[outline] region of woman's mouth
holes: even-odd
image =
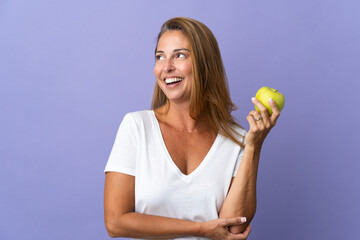
[[[184,78],[175,77],[173,78],[167,78],[166,77],[165,82],[168,86],[173,85],[182,81]]]

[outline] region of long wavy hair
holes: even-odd
[[[181,31],[188,39],[191,45],[190,52],[192,59],[193,79],[192,90],[190,100],[190,116],[194,119],[203,119],[211,130],[228,138],[243,148],[244,147],[243,140],[244,136],[241,136],[235,129],[235,127],[243,128],[230,113],[238,108],[232,102],[230,97],[228,83],[220,52],[216,38],[208,27],[199,21],[190,18],[180,17],[176,17],[167,21],[162,25],[160,33],[158,34],[155,54],[160,37],[167,31]],[[156,109],[167,103],[167,97],[156,82],[154,90],[151,108]]]

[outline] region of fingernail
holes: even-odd
[[[253,97],[251,99],[252,101],[256,101],[254,100],[257,98]]]
[[[270,97],[268,101],[272,103],[275,101],[271,98]]]
[[[242,217],[241,220],[242,223],[245,223],[247,221],[246,217]]]

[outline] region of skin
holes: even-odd
[[[159,40],[155,55],[156,61],[154,69],[154,73],[157,83],[170,101],[176,108],[181,107],[183,112],[184,111],[188,112],[190,104],[190,98],[193,80],[192,73],[192,60],[190,52],[190,44],[186,37],[182,33],[181,31],[166,31]],[[171,78],[174,77],[185,78],[176,88],[168,88],[164,78]]]
[[[267,109],[260,101],[255,98],[252,98],[252,102],[259,108],[261,114],[255,110],[251,111],[247,117],[247,121],[249,122],[249,130],[245,138],[246,144],[244,151],[244,155],[238,170],[236,177],[232,179],[231,185],[227,196],[220,212],[220,217],[226,217],[243,216],[247,217],[248,221],[247,223],[251,222],[255,214],[256,208],[256,187],[257,173],[262,145],[266,137],[270,131],[275,125],[280,113],[280,112],[275,103],[270,99],[269,104],[274,113],[270,116]],[[240,233],[244,231],[247,224],[239,226],[232,226],[228,229],[233,233]]]
[[[105,223],[108,232],[111,237],[124,237],[161,239],[174,238],[182,236],[198,236],[213,239],[247,239],[251,229],[251,225],[244,225],[244,216],[251,220],[255,212],[256,198],[256,176],[261,146],[266,136],[275,123],[279,112],[274,104],[269,103],[275,113],[271,116],[265,114],[266,109],[258,100],[253,101],[259,108],[263,117],[258,121],[254,121],[261,115],[256,111],[251,111],[247,117],[250,127],[247,135],[244,156],[237,175],[232,181],[230,189],[220,212],[220,218],[205,222],[197,222],[135,213],[135,177],[121,173],[111,172],[106,173],[104,197]],[[165,143],[171,156],[175,163],[184,174],[189,174],[199,165],[214,141],[216,134],[209,131],[204,122],[192,119],[189,114],[190,98],[192,82],[192,67],[189,40],[179,31],[168,31],[163,34],[158,43],[154,71],[157,83],[167,96],[168,100],[167,105],[156,110],[155,114],[158,119]],[[168,88],[163,80],[167,77],[180,77],[184,80],[174,88]],[[177,139],[181,139],[183,148],[179,148],[179,144]],[[191,139],[196,139],[197,147],[193,149],[194,144]]]

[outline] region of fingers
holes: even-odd
[[[273,112],[273,113],[270,118],[271,124],[274,126],[275,125],[277,120],[280,115],[280,111],[277,106],[275,102],[270,97],[269,102],[269,104]]]
[[[246,240],[248,237],[251,231],[251,227],[252,227],[250,223],[246,228],[244,232],[239,234],[231,234],[230,232],[230,239],[235,240]]]
[[[246,222],[247,221],[246,217],[234,217],[236,218],[232,218],[224,219],[224,221],[222,225],[223,226],[241,225],[242,224]]]
[[[262,117],[258,111],[254,111],[254,110],[249,113],[249,114],[253,116],[256,122],[257,121],[258,121],[262,119]]]
[[[245,239],[248,237],[251,231],[251,227],[252,227],[250,223],[246,228],[245,230],[242,234],[244,235]]]
[[[259,132],[257,131],[263,128],[262,120],[259,113],[255,111],[251,111],[247,117],[247,119],[249,123],[249,130],[253,132]],[[260,120],[257,120],[258,119]]]
[[[274,127],[278,118],[280,115],[280,111],[277,106],[273,99],[270,98],[269,101],[269,105],[272,111],[272,115],[270,117],[269,112],[265,106],[257,99],[253,97],[251,100],[257,107],[260,111],[261,115],[263,118],[263,122],[265,127],[269,129],[270,128]]]
[[[256,123],[253,116],[249,114],[247,117],[247,119],[249,123],[249,128],[252,129],[257,129]]]
[[[254,97],[252,98],[251,99],[254,104],[255,104],[260,111],[262,118],[263,116],[264,123],[265,123],[269,122],[270,124],[270,117],[269,113],[267,109],[259,100]]]

